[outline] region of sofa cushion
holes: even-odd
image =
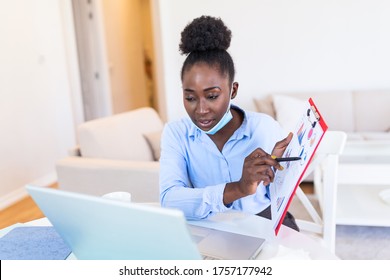
[[[347,135],[347,141],[363,141],[364,139],[363,135],[361,134],[363,133],[352,132],[348,132]]]
[[[390,91],[380,90],[374,90],[370,91],[354,91],[354,103],[355,109],[354,114],[356,131],[373,132],[384,132],[390,130],[390,112],[389,108],[390,102]]]
[[[390,141],[390,137],[390,132],[362,132],[361,134],[364,140],[377,141],[386,141]],[[390,142],[389,142],[389,146],[390,144]]]
[[[141,108],[135,110],[107,117],[94,120],[81,124],[78,128],[78,138],[81,155],[85,157],[124,160],[149,161],[153,161],[154,159],[152,150],[144,136],[147,133],[162,130],[163,126],[162,122],[157,113],[151,108]]]

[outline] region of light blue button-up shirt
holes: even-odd
[[[226,143],[221,152],[207,134],[198,129],[188,117],[166,124],[163,131],[161,145],[160,172],[160,201],[162,206],[179,209],[183,211],[187,219],[201,219],[213,214],[231,209],[240,210],[255,214],[265,209],[270,203],[264,186],[260,184],[255,194],[237,200],[227,207],[223,202],[223,194],[226,183],[239,181],[242,175],[242,170],[245,157],[257,148],[261,148],[268,153],[272,152],[275,144],[282,139],[282,130],[278,122],[269,116],[264,114],[252,112],[244,112],[244,119],[242,124],[234,133]],[[235,109],[242,110],[233,105]]]

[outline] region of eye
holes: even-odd
[[[210,95],[209,94],[208,99],[214,100],[218,98],[218,95],[212,94],[213,95]]]
[[[195,98],[191,96],[187,96],[186,95],[185,100],[189,102],[195,101]]]

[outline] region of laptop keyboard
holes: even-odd
[[[218,258],[210,256],[202,255],[202,259],[205,260],[221,260]]]

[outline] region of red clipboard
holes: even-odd
[[[300,118],[293,133],[293,137],[290,143],[284,152],[283,157],[301,157],[300,161],[283,162],[279,163],[284,167],[284,170],[275,172],[274,182],[269,186],[271,198],[271,210],[272,220],[274,225],[275,235],[277,235],[283,220],[297,188],[299,185],[324,135],[328,127],[314,102],[311,97],[305,105]]]

